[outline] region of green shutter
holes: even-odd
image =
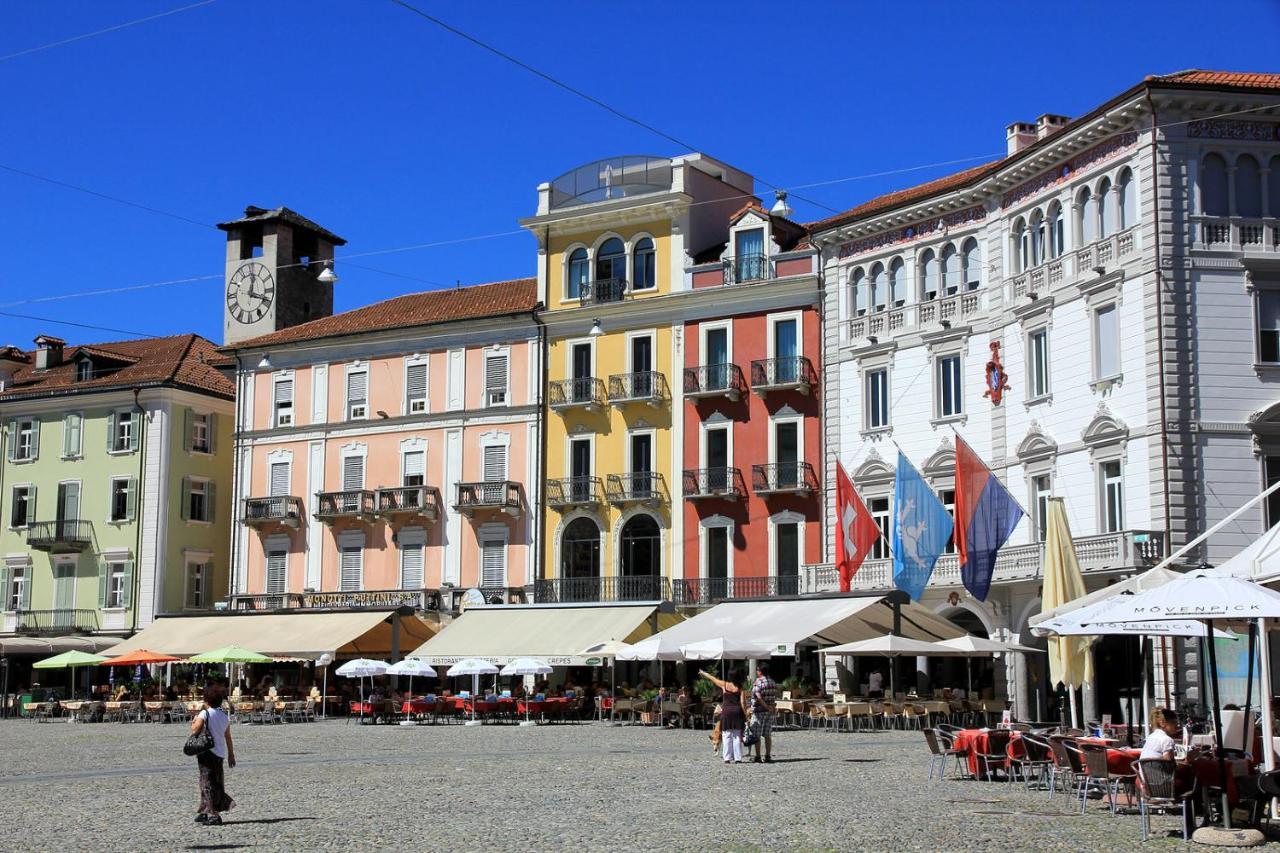
[[[98,583],[98,606],[100,610],[106,607],[110,573],[109,570],[109,564],[105,561],[99,562]]]
[[[106,445],[109,452],[114,450],[114,437],[116,429],[117,415],[115,411],[111,411],[109,414],[106,441]]]
[[[7,564],[0,564],[0,613],[8,610],[10,599],[10,570]]]
[[[206,516],[205,520],[211,523],[215,521],[215,509],[216,505],[215,498],[215,483],[211,480],[206,483]]]
[[[189,477],[183,477],[181,484],[181,493],[180,516],[184,521],[190,520],[190,505],[191,481]]]
[[[145,413],[138,411],[135,407],[131,415],[132,421],[130,433],[129,451],[137,451],[139,434],[142,428],[143,421],[145,420]]]
[[[18,439],[17,436],[18,426],[16,420],[9,420],[7,432],[7,444],[6,453],[8,461],[12,462],[15,461],[15,452]]]
[[[216,451],[216,442],[217,416],[211,411],[207,416],[207,437],[208,452],[212,454]]]
[[[40,433],[41,435],[42,422],[40,418],[32,418],[32,448],[31,459],[38,459],[39,455]]]
[[[21,601],[19,607],[20,610],[30,610],[31,591],[33,583],[32,572],[33,564],[29,563],[24,568]]]
[[[127,607],[131,606],[132,602],[132,585],[134,569],[134,560],[124,561],[124,571],[122,597],[122,606]]]
[[[137,514],[138,481],[136,477],[130,477],[128,481],[127,492],[126,520],[131,522],[136,520]]]
[[[35,523],[37,519],[37,486],[31,485],[27,505],[27,511],[26,524],[29,526]]]
[[[183,444],[184,450],[190,452],[193,448],[193,422],[194,418],[193,411],[189,408],[184,408],[184,425]]]

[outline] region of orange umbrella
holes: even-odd
[[[104,666],[128,666],[177,662],[183,660],[182,658],[166,654],[158,653],[143,649],[140,649],[134,652],[125,654],[119,657],[109,659],[100,664]]]

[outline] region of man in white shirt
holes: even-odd
[[[1177,712],[1166,708],[1161,708],[1156,711],[1158,727],[1152,731],[1144,743],[1140,756],[1140,760],[1153,759],[1174,760],[1175,754],[1176,739],[1181,733],[1181,728]]]
[[[871,698],[879,698],[883,696],[883,677],[878,669],[871,672],[868,677],[868,691]]]

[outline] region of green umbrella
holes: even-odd
[[[74,686],[75,668],[79,667],[97,665],[107,660],[105,657],[76,650],[72,650],[35,662],[32,669],[57,669],[68,668],[72,669],[71,678],[71,695],[75,693]]]
[[[272,657],[255,652],[233,644],[193,656],[187,660],[191,663],[269,663],[273,661]]]

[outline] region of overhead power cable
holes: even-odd
[[[151,21],[170,16],[201,7],[210,5],[217,0],[201,0],[198,2],[148,16],[128,21],[95,31],[78,35],[0,56],[0,63],[46,50],[82,41]]]

